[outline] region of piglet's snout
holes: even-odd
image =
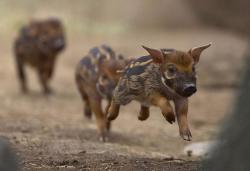
[[[55,49],[60,49],[64,48],[65,44],[64,39],[60,38],[59,38],[54,41],[54,45]]]
[[[190,96],[196,92],[197,90],[196,85],[191,83],[192,84],[186,84],[183,89],[183,92],[185,96]]]

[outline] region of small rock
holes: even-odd
[[[173,156],[167,156],[162,159],[166,161],[170,161],[174,160],[174,157]]]
[[[190,157],[192,156],[192,150],[187,150],[187,156]]]
[[[76,167],[70,165],[70,166],[65,167],[69,169],[74,169]]]
[[[71,162],[72,165],[76,165],[79,164],[79,161],[75,159]]]
[[[76,167],[69,165],[61,165],[63,166],[58,166],[58,168],[65,168],[70,169],[74,169]]]
[[[29,133],[31,131],[27,128],[21,128],[21,132],[24,133]]]
[[[184,148],[184,154],[185,154],[190,157],[192,156],[199,157],[205,157],[209,156],[209,154],[211,150],[210,149],[217,143],[214,141],[203,141],[205,142],[200,142],[192,143],[188,145]]]
[[[85,154],[86,152],[84,149],[83,151],[81,151],[77,154]]]

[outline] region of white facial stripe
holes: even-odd
[[[162,75],[161,80],[164,86],[168,89],[169,93],[173,94],[170,96],[175,97],[173,96],[177,95],[174,90],[175,89],[173,89],[166,84],[165,81],[165,79]]]
[[[173,79],[173,77],[169,77],[168,75],[165,75],[167,79]]]
[[[99,49],[103,55],[104,55],[106,60],[110,60],[111,58],[110,53],[109,55],[109,51],[108,53],[104,48],[105,47],[100,47]]]
[[[108,97],[106,95],[106,94],[103,93],[100,89],[100,84],[98,82],[96,85],[96,88],[99,94],[104,98]]]
[[[101,77],[99,77],[98,82],[101,84],[99,85],[104,85],[104,79],[101,75]]]
[[[167,86],[165,82],[165,81],[164,77],[161,77],[161,80],[165,87],[166,86]]]
[[[171,79],[175,78],[175,76],[171,77],[169,76],[167,72],[165,72],[164,75],[167,79]],[[166,74],[165,75],[165,73],[166,73]]]
[[[165,79],[162,75],[161,80],[164,86],[170,89],[172,89],[165,83]]]

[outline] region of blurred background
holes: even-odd
[[[51,168],[60,166],[65,161],[77,168],[84,151],[93,155],[101,153],[110,157],[118,155],[160,158],[168,156],[191,160],[200,160],[201,155],[187,157],[185,147],[192,143],[214,141],[217,134],[226,116],[230,114],[239,85],[244,62],[243,58],[248,46],[248,39],[247,35],[250,22],[242,16],[246,16],[243,9],[247,6],[246,1],[239,1],[237,7],[230,1],[224,9],[225,1],[206,1],[190,0],[186,1],[178,0],[164,0],[154,1],[150,0],[138,1],[126,0],[128,1],[116,0],[101,1],[95,0],[76,0],[72,1],[62,0],[17,0],[0,0],[0,51],[2,64],[0,68],[0,99],[0,135],[7,137],[13,145],[25,168],[47,167]],[[111,142],[104,144],[97,141],[95,121],[88,121],[83,117],[81,100],[76,88],[74,80],[74,73],[77,62],[93,47],[104,43],[109,45],[117,51],[127,57],[136,57],[147,54],[140,46],[145,45],[156,48],[173,48],[186,51],[193,47],[209,43],[214,43],[202,54],[198,69],[198,92],[190,99],[189,120],[194,142],[184,142],[179,136],[177,124],[169,125],[162,117],[158,108],[151,108],[151,117],[145,122],[137,121],[137,114],[140,106],[136,102],[122,108],[119,118],[114,122],[111,137]],[[13,42],[20,28],[31,20],[48,18],[49,17],[57,17],[62,20],[66,30],[67,48],[59,57],[54,78],[50,84],[56,93],[49,97],[43,97],[35,73],[27,67],[28,75],[28,81],[31,91],[28,95],[23,95],[19,92],[12,49]],[[76,163],[71,163],[73,157]],[[196,162],[193,167],[197,167]]]

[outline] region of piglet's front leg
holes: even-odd
[[[174,101],[175,105],[176,114],[179,127],[180,136],[185,140],[187,141],[191,141],[192,140],[192,136],[189,128],[187,119],[188,107],[188,99],[186,98],[181,98],[179,99]]]

